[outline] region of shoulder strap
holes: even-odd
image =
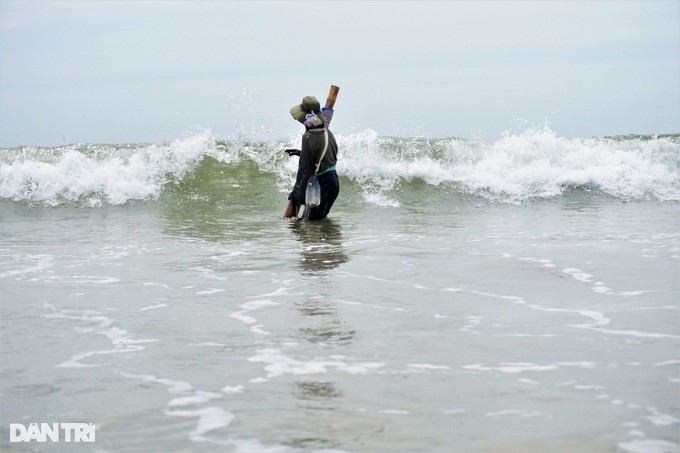
[[[316,163],[314,175],[316,175],[317,174],[319,170],[320,164],[324,157],[328,147],[328,133],[327,129],[324,128],[324,148],[318,162]]]

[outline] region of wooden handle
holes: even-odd
[[[340,88],[338,86],[332,85],[331,85],[328,96],[326,100],[325,108],[333,108],[337,98],[338,93]]]

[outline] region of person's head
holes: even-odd
[[[293,118],[309,128],[324,126],[325,118],[321,112],[320,103],[314,96],[305,96],[302,101],[302,103],[291,108],[290,113]]]

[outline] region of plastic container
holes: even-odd
[[[312,208],[316,207],[320,205],[320,198],[321,196],[320,185],[316,176],[312,176],[309,180],[306,190],[306,195],[305,197],[306,201],[306,205]]]

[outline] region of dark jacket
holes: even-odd
[[[315,166],[319,159],[323,151],[325,142],[324,135],[324,127],[310,129],[303,135],[297,177],[293,191],[293,195],[296,203],[301,204],[305,204],[305,196],[306,188],[309,178],[314,174]],[[338,148],[336,141],[331,131],[327,129],[328,135],[328,147],[319,167],[319,174],[325,170],[336,165]]]

